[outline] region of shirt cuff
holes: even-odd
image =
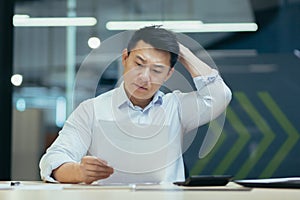
[[[55,159],[56,161],[53,161],[54,159],[50,160],[46,161],[45,160],[40,163],[41,173],[40,171],[41,178],[42,180],[47,182],[58,183],[58,181],[56,180],[51,176],[54,169],[58,168],[58,167],[67,162],[76,162],[72,160],[65,156],[57,156]]]
[[[219,75],[218,71],[214,69],[213,68],[211,74],[203,76],[198,76],[193,78],[194,83],[198,91],[200,90],[207,85],[215,81]]]

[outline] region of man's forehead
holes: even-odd
[[[153,50],[162,51],[167,53],[171,53],[166,49],[155,47],[150,44],[143,41],[144,40],[139,40],[136,44],[130,51],[145,50]]]
[[[150,58],[150,59],[145,58],[139,55],[135,55],[135,58],[145,64],[150,64],[156,67],[164,68],[168,68],[169,67],[168,63],[169,65],[169,62],[167,58],[159,59],[154,59],[154,60]]]
[[[157,62],[159,65],[159,63],[162,65],[169,66],[170,64],[170,57],[171,57],[170,53],[164,50],[160,49],[158,49],[145,42],[141,40],[137,44],[131,51],[133,53],[130,55],[134,56],[135,59],[138,59],[144,62],[150,63],[149,62],[153,63],[153,64]],[[151,54],[154,53],[155,55]]]
[[[135,59],[142,62],[143,63],[148,64],[152,64],[156,66],[165,67],[169,67],[170,61],[170,57],[168,55],[162,56],[154,56],[150,55],[150,56],[147,54],[142,53],[144,52],[138,51],[133,54],[134,58]]]

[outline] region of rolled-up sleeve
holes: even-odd
[[[87,100],[78,106],[70,116],[66,122],[62,130],[60,131],[58,136],[52,145],[48,148],[46,152],[42,157],[39,164],[40,170],[41,179],[45,181],[52,182],[56,182],[52,176],[51,178],[52,171],[60,166],[65,163],[70,162],[80,162],[81,158],[87,154],[88,148],[91,141],[91,129],[93,121],[93,106],[91,100]]]
[[[194,83],[198,91],[187,93],[183,93],[180,95],[181,111],[181,119],[182,125],[186,132],[196,128],[207,123],[216,118],[222,113],[224,112],[227,106],[231,100],[232,96],[231,90],[229,88],[225,83],[219,74],[217,70],[213,69],[212,73],[206,76],[200,76],[193,78]]]

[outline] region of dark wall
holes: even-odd
[[[233,98],[227,111],[225,125],[221,136],[217,144],[208,156],[202,159],[197,157],[206,129],[200,129],[194,143],[186,153],[187,164],[192,174],[232,174],[236,179],[243,178],[280,177],[289,176],[300,176],[300,159],[298,153],[300,149],[300,129],[299,118],[300,84],[299,76],[300,72],[300,58],[294,54],[294,50],[300,48],[300,3],[298,3],[256,12],[256,17],[259,28],[258,32],[252,33],[237,33],[226,39],[210,46],[210,49],[219,49],[255,50],[255,54],[218,57],[214,59],[224,79],[233,91]]]
[[[12,86],[10,82],[10,78],[12,74],[12,43],[13,33],[12,20],[14,4],[12,0],[0,0],[0,56],[0,112],[0,125],[1,123],[0,140],[1,163],[0,168],[0,180],[9,180],[11,176],[11,134],[12,104]]]
[[[260,53],[283,53],[288,52],[292,53],[296,49],[300,49],[300,7],[300,3],[292,3],[294,4],[289,4],[279,7],[275,7],[255,12],[256,21],[259,27],[258,32],[244,33],[237,33],[226,39],[211,45],[206,48],[219,49],[256,49]]]

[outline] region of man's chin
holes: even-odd
[[[152,96],[138,94],[137,96],[137,94],[133,94],[132,97],[137,100],[142,101],[148,100],[152,98]]]
[[[153,98],[154,94],[149,94],[149,92],[141,92],[135,91],[131,96],[135,99],[140,100],[138,101],[143,101],[147,100],[152,99],[152,96]]]

